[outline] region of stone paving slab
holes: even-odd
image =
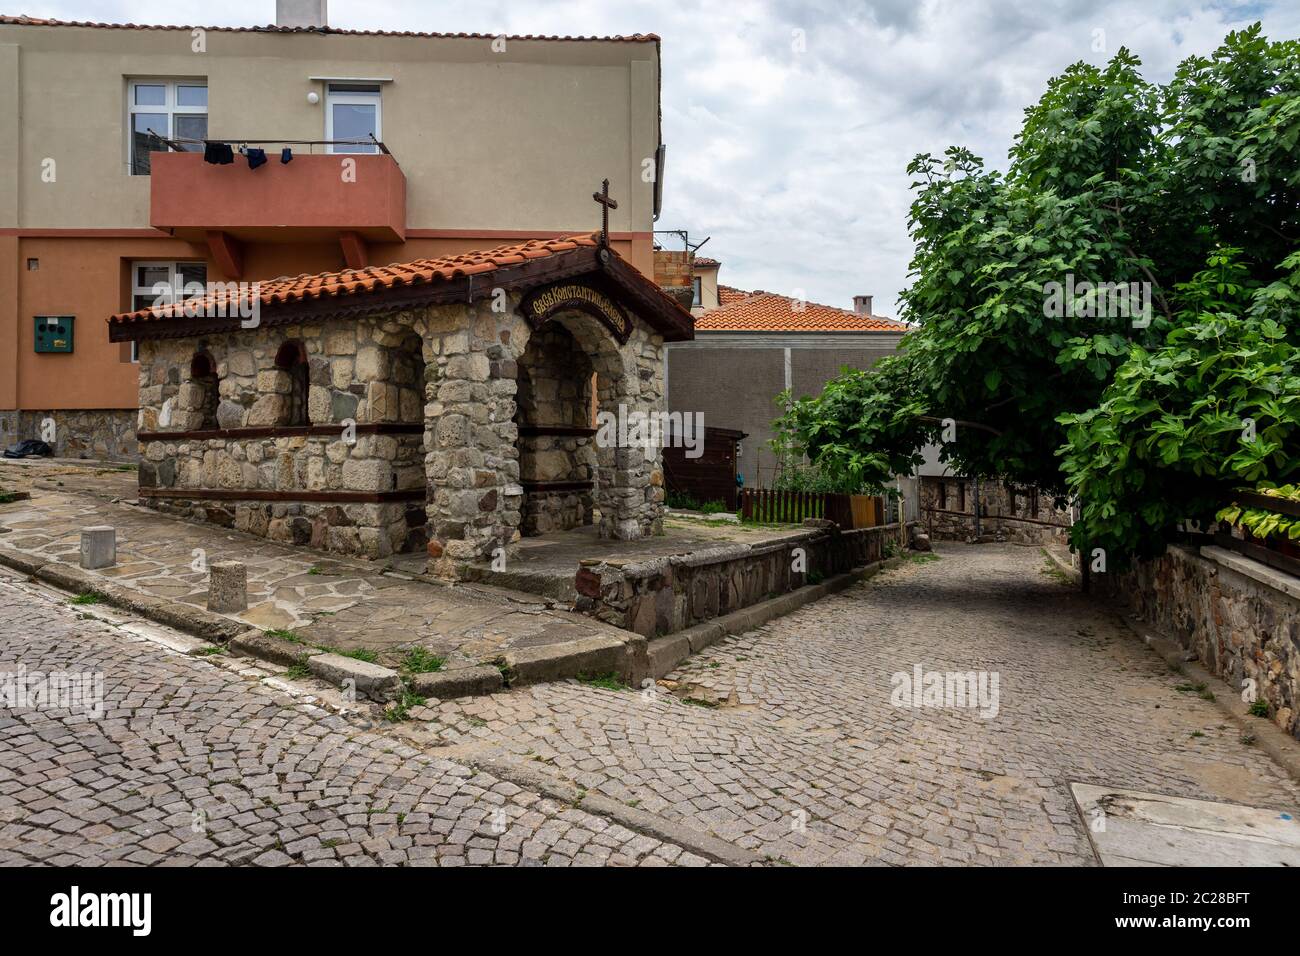
[[[33,498],[0,506],[0,546],[31,557],[77,565],[82,528],[107,524],[117,529],[117,565],[89,573],[139,593],[198,608],[206,608],[207,572],[195,569],[200,552],[204,561],[236,560],[248,566],[249,609],[226,617],[256,628],[291,632],[306,643],[346,651],[373,650],[381,663],[396,667],[410,648],[419,647],[445,659],[444,670],[473,666],[520,651],[535,655],[538,648],[595,640],[619,645],[635,636],[584,616],[552,608],[538,597],[475,585],[450,587],[384,571],[385,567],[270,542],[262,538],[158,514],[133,504],[135,473],[54,463],[43,469],[26,462],[0,465],[0,488],[31,491]]]
[[[1116,788],[1076,784],[1070,787],[1098,854],[1104,866],[1300,866],[1300,814]]]

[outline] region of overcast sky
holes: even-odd
[[[1102,62],[1123,44],[1141,56],[1149,79],[1165,80],[1183,57],[1211,52],[1229,30],[1261,19],[1270,39],[1300,36],[1300,2],[1160,0],[1104,3],[1073,0],[631,0],[329,0],[329,24],[342,28],[564,34],[656,33],[662,36],[664,139],[668,146],[665,206],[657,228],[688,229],[694,240],[712,236],[704,252],[723,261],[721,280],[726,284],[806,296],[810,300],[850,308],[854,293],[874,294],[876,313],[893,314],[912,250],[905,226],[911,191],[905,169],[913,155],[965,144],[994,166],[1003,166],[1023,109],[1040,97],[1047,79],[1077,60]],[[211,25],[262,25],[274,21],[274,0],[77,0],[10,3],[4,12],[78,20]]]

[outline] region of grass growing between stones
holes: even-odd
[[[414,674],[427,673],[432,673],[440,671],[445,663],[445,658],[433,654],[425,648],[417,647],[408,650],[402,659],[401,666],[404,671]]]
[[[104,603],[106,599],[102,593],[95,591],[88,591],[80,594],[70,600],[69,603],[73,605],[94,605]]]
[[[1248,712],[1251,716],[1265,718],[1269,717],[1269,707],[1267,701],[1261,698],[1257,698],[1249,707]]]
[[[426,699],[414,693],[408,689],[404,689],[400,698],[385,710],[384,716],[387,721],[394,723],[405,721],[409,719],[411,709],[422,706],[426,703]]]
[[[610,672],[603,674],[590,674],[582,673],[578,674],[576,679],[581,683],[588,686],[617,691],[629,690],[630,686],[622,682],[616,673]]]

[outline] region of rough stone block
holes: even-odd
[[[208,610],[218,613],[236,613],[247,609],[247,571],[245,565],[237,562],[215,562],[210,564],[209,590],[207,606]]]
[[[81,531],[80,550],[80,567],[87,569],[96,569],[114,566],[116,562],[115,528],[109,526],[92,526]]]

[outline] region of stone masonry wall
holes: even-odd
[[[497,297],[357,319],[249,330],[206,338],[141,342],[139,432],[184,432],[210,429],[212,378],[195,377],[195,369],[211,364],[216,373],[216,424],[231,434],[141,441],[140,496],[150,506],[288,541],[376,558],[426,542],[434,573],[455,577],[454,560],[489,558],[497,547],[516,548],[521,531],[523,496],[516,416],[518,363],[534,333],[516,311],[519,297],[513,293],[504,312]],[[586,314],[566,313],[552,319],[568,331],[596,371],[599,406],[613,414],[663,411],[663,340],[639,323],[623,346]],[[664,494],[659,447],[627,448],[608,446],[594,452],[601,534],[629,539],[661,531]],[[151,495],[150,489],[288,492],[395,492],[424,489],[424,501],[369,503],[278,502]],[[310,426],[337,426],[328,434],[239,435],[238,429],[290,426],[301,408]],[[353,444],[345,440],[344,419],[363,425],[398,423],[417,426],[413,434],[357,434]],[[302,355],[304,375],[276,364],[286,356]]]
[[[1070,521],[1069,509],[1057,509],[1053,495],[1024,489],[1012,490],[1004,482],[980,482],[981,533],[997,540],[1021,544],[1067,544]],[[921,479],[921,519],[926,532],[935,540],[972,540],[975,534],[973,509],[975,497],[974,483],[971,479],[927,477]]]
[[[230,436],[141,442],[140,495],[150,506],[284,541],[375,558],[424,545],[422,509],[403,502],[372,503],[274,502],[149,496],[150,488],[188,489],[385,492],[424,488],[421,434],[357,434],[349,444],[343,422],[422,424],[422,343],[405,322],[379,319],[253,330],[201,340],[165,340],[140,343],[141,432],[191,431],[203,428],[210,386],[190,376],[195,352],[208,354],[217,372],[217,423],[223,430],[291,424],[293,375],[274,364],[284,343],[300,342],[307,358],[306,425],[337,425],[337,434],[265,437]]]
[[[1175,546],[1160,558],[1138,564],[1123,575],[1094,575],[1092,581],[1127,601],[1137,615],[1173,636],[1196,655],[1206,668],[1239,690],[1247,678],[1255,680],[1257,697],[1269,703],[1269,713],[1275,724],[1300,739],[1300,600],[1294,595],[1300,591],[1295,578],[1224,551],[1224,561],[1239,566],[1242,571],[1198,554],[1194,548]],[[1265,582],[1276,579],[1278,588]]]
[[[129,462],[137,459],[135,435],[136,412],[132,409],[75,410],[25,410],[0,412],[0,446],[7,446],[26,439],[42,439],[46,419],[53,419],[55,440],[51,443],[55,457]]]
[[[756,545],[733,544],[695,551],[685,556],[668,556],[640,562],[590,560],[582,561],[574,583],[578,596],[574,609],[647,637],[670,634],[835,575],[884,559],[891,543],[901,547],[899,524],[844,531],[813,520],[808,533]],[[795,548],[804,550],[804,572],[795,572]],[[914,523],[908,526],[908,542],[918,528]]]
[[[490,297],[468,305],[434,307],[427,314],[431,400],[426,409],[426,465],[429,484],[430,554],[433,574],[455,578],[455,561],[490,558],[499,547],[509,553],[522,536],[523,494],[516,417],[520,357],[524,355],[534,331],[517,313],[518,295],[511,293],[507,311],[495,311]],[[556,317],[586,354],[597,374],[598,408],[616,414],[620,406],[629,411],[657,412],[663,409],[663,338],[638,323],[627,343],[620,346],[602,326],[585,314],[573,313]],[[661,531],[664,493],[660,449],[598,447],[596,454],[597,487],[596,506],[600,512],[599,532],[606,537],[634,538]]]

